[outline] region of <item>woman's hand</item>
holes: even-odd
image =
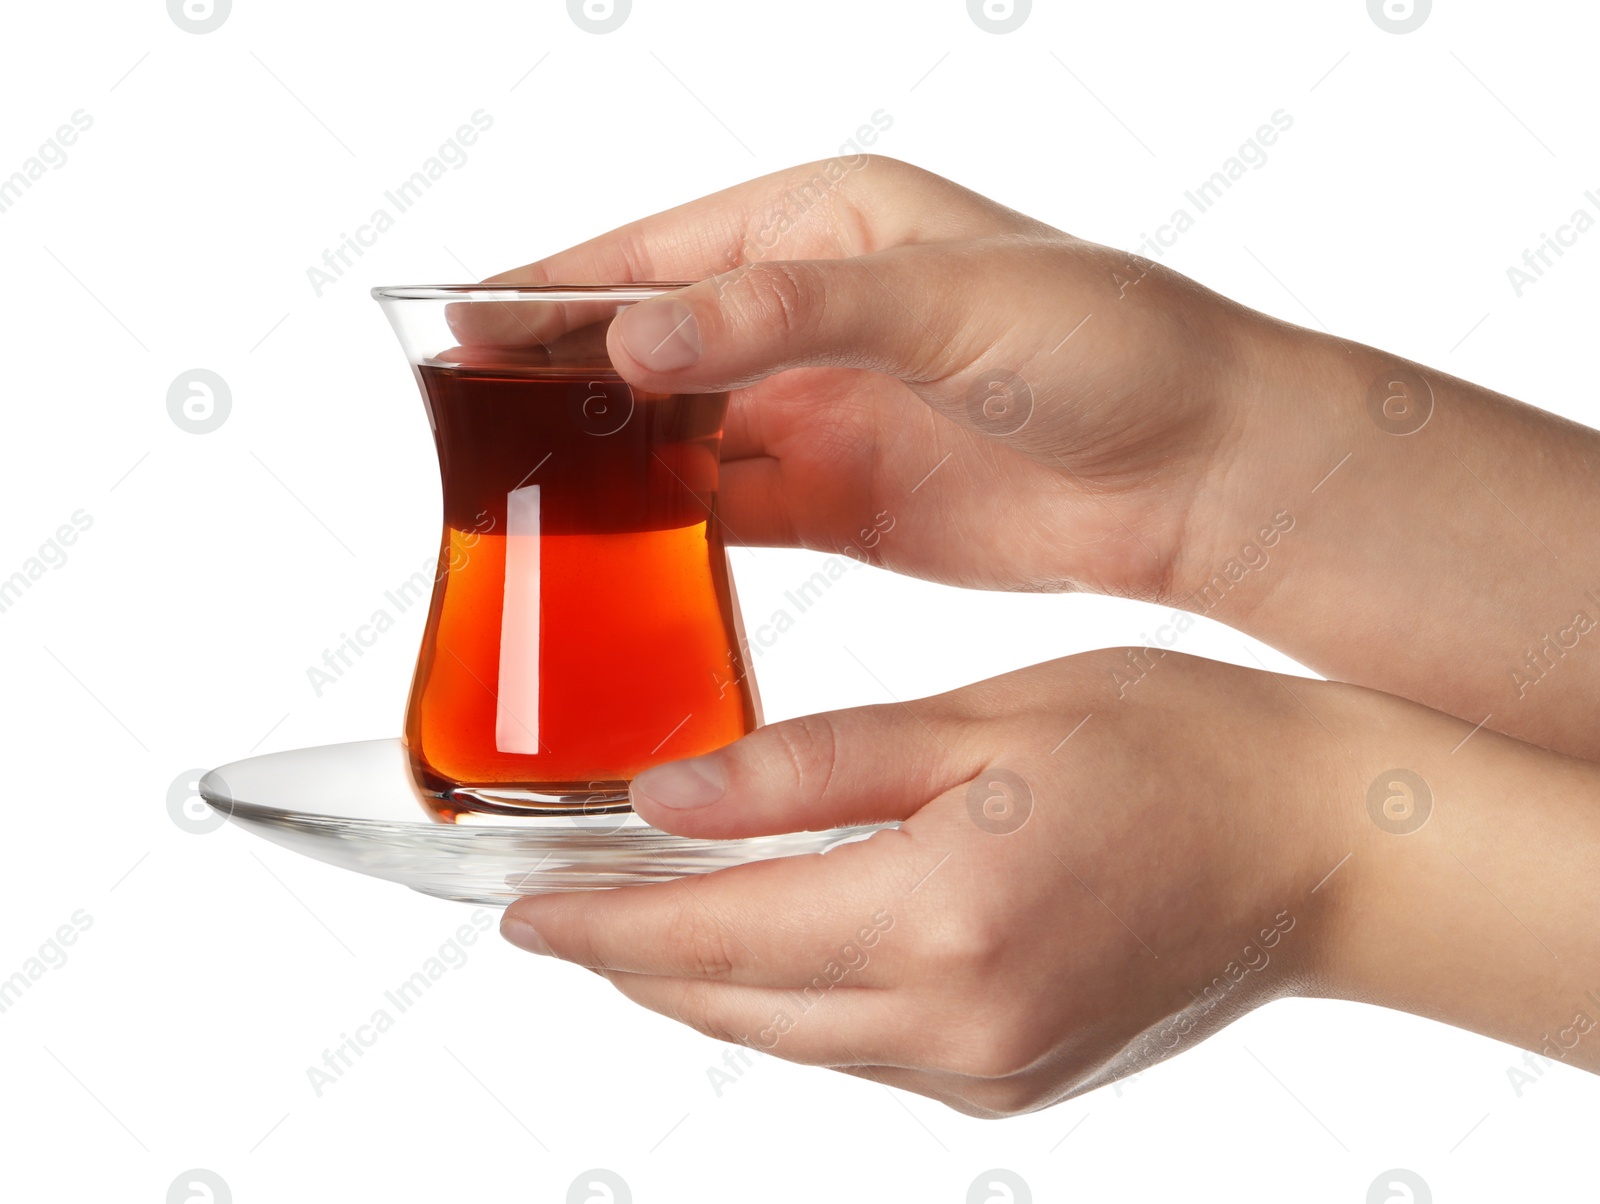
[[[1082,589],[1148,600],[1216,618],[1264,639],[1326,675],[1382,689],[1552,749],[1600,758],[1600,489],[1600,434],[1378,350],[1286,325],[1232,303],[1162,266],[1074,238],[912,166],[863,155],[790,169],[656,215],[497,278],[517,282],[701,279],[693,287],[632,307],[610,325],[608,351],[623,376],[646,388],[679,391],[732,389],[720,514],[735,543],[802,546],[863,557],[898,571],[959,585],[1034,590]],[[1151,637],[1163,649],[1179,641],[1175,621]]]
[[[771,725],[712,756],[650,770],[634,781],[634,807],[654,825],[686,835],[732,837],[896,818],[904,825],[821,855],[754,864],[662,885],[523,899],[507,910],[502,929],[513,942],[597,969],[629,997],[712,1036],[924,1093],[970,1113],[995,1116],[1044,1106],[1176,1054],[1266,1000],[1308,992],[1364,999],[1446,1019],[1536,1048],[1570,1025],[1585,986],[1600,986],[1600,944],[1591,921],[1600,896],[1595,874],[1600,770],[1480,731],[1463,746],[1471,725],[1362,689],[1255,672],[1171,654],[1121,696],[1112,672],[1129,670],[1125,652],[1071,657],[915,703],[852,710]],[[1600,1068],[1600,1032],[1572,1060]]]
[[[1087,589],[1149,599],[1185,592],[1173,579],[1193,531],[1210,536],[1219,484],[1231,473],[1239,426],[1241,308],[1154,264],[1072,237],[912,166],[864,155],[794,168],[671,210],[493,279],[510,283],[711,278],[665,298],[636,305],[612,324],[607,346],[618,371],[640,387],[668,391],[732,390],[719,512],[733,541],[854,552],[900,572],[960,585],[1037,590]]]

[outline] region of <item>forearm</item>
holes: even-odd
[[[1442,716],[1414,712],[1385,720],[1381,737],[1354,747],[1373,765],[1377,817],[1358,799],[1345,819],[1349,859],[1323,888],[1339,895],[1329,952],[1327,994],[1393,1007],[1470,1029],[1591,1071],[1600,1072],[1600,767],[1483,732],[1452,753],[1464,729]]]
[[[1203,610],[1274,645],[1325,675],[1390,692],[1535,744],[1591,759],[1600,759],[1600,434],[1470,384],[1360,345],[1269,324],[1260,327],[1254,384],[1236,399],[1243,412],[1239,438],[1248,449],[1218,508],[1231,516],[1205,563],[1190,563],[1185,583]],[[1293,525],[1278,537],[1269,564],[1227,589],[1204,592],[1220,563],[1284,511]]]

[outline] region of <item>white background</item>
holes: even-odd
[[[397,733],[423,614],[417,608],[319,699],[305,671],[433,552],[439,516],[435,457],[411,378],[368,286],[483,276],[740,179],[831,154],[880,108],[894,121],[877,146],[1087,238],[1131,248],[1279,108],[1294,126],[1165,259],[1210,286],[1289,320],[1359,338],[1595,425],[1592,375],[1600,233],[1590,233],[1519,299],[1505,271],[1600,186],[1591,111],[1600,11],[1585,3],[1441,2],[1416,33],[1382,32],[1359,0],[1287,4],[1041,4],[1016,33],[980,31],[959,0],[783,4],[641,0],[618,32],[585,33],[557,2],[317,3],[241,0],[215,33],[181,31],[158,0],[8,6],[0,52],[0,178],[18,168],[79,108],[94,120],[67,155],[0,217],[8,371],[0,484],[0,578],[18,568],[77,509],[94,525],[0,621],[0,717],[11,825],[0,851],[0,978],[10,974],[80,908],[93,926],[0,1020],[0,1162],[4,1197],[161,1202],[180,1170],[210,1168],[240,1200],[560,1199],[585,1167],[615,1168],[639,1200],[962,1199],[986,1167],[1014,1169],[1041,1199],[1185,1198],[1359,1201],[1387,1167],[1414,1169],[1440,1201],[1544,1198],[1591,1179],[1597,1080],[1559,1066],[1517,1095],[1506,1074],[1520,1052],[1449,1028],[1353,1004],[1275,1004],[1140,1078],[1019,1120],[983,1123],[863,1081],[762,1059],[718,1096],[707,1079],[724,1048],[625,1002],[596,977],[486,939],[319,1099],[305,1074],[472,913],[297,857],[230,827],[196,837],[168,819],[167,788],[179,773],[260,752]],[[1076,651],[1139,640],[1161,612],[1101,598],[997,596],[943,589],[858,570],[757,661],[769,719],[887,698],[846,647],[901,699]],[[316,297],[305,273],[478,108],[493,128],[345,277]],[[165,410],[168,384],[194,366],[219,372],[233,392],[229,420],[206,436],[181,431]],[[745,614],[758,623],[816,566],[809,553],[735,553]],[[1249,665],[1246,639],[1201,622],[1184,649]]]

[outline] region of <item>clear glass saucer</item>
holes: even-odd
[[[199,794],[218,813],[267,840],[332,865],[403,884],[425,894],[463,902],[503,906],[523,895],[657,882],[759,860],[820,852],[891,825],[872,825],[729,840],[687,838],[654,830],[633,813],[514,818],[499,816],[466,817],[455,825],[432,820],[417,796],[401,739],[385,739],[307,748],[254,757],[220,766],[203,775]]]

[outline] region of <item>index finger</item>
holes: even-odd
[[[891,158],[858,154],[805,164],[748,181],[631,223],[543,259],[488,278],[484,283],[523,286],[688,283],[763,260],[851,258],[894,246],[983,237],[1021,230],[1045,230],[1045,226],[937,175]],[[502,349],[530,348],[548,359],[551,343],[578,326],[590,325],[602,345],[616,307],[508,303],[457,307],[450,327],[463,344]]]
[[[937,175],[893,159],[875,155],[855,155],[803,164],[751,180],[628,224],[557,254],[488,278],[488,282],[522,284],[693,281],[767,258],[799,259],[855,256],[901,244],[979,237],[1045,226]]]
[[[883,985],[887,978],[874,950],[895,922],[895,907],[939,855],[922,849],[908,832],[886,829],[863,841],[844,845],[824,853],[753,863],[664,883],[607,890],[524,897],[507,908],[500,930],[512,943],[596,969],[654,976],[784,988],[802,988],[818,976],[859,986]]]

